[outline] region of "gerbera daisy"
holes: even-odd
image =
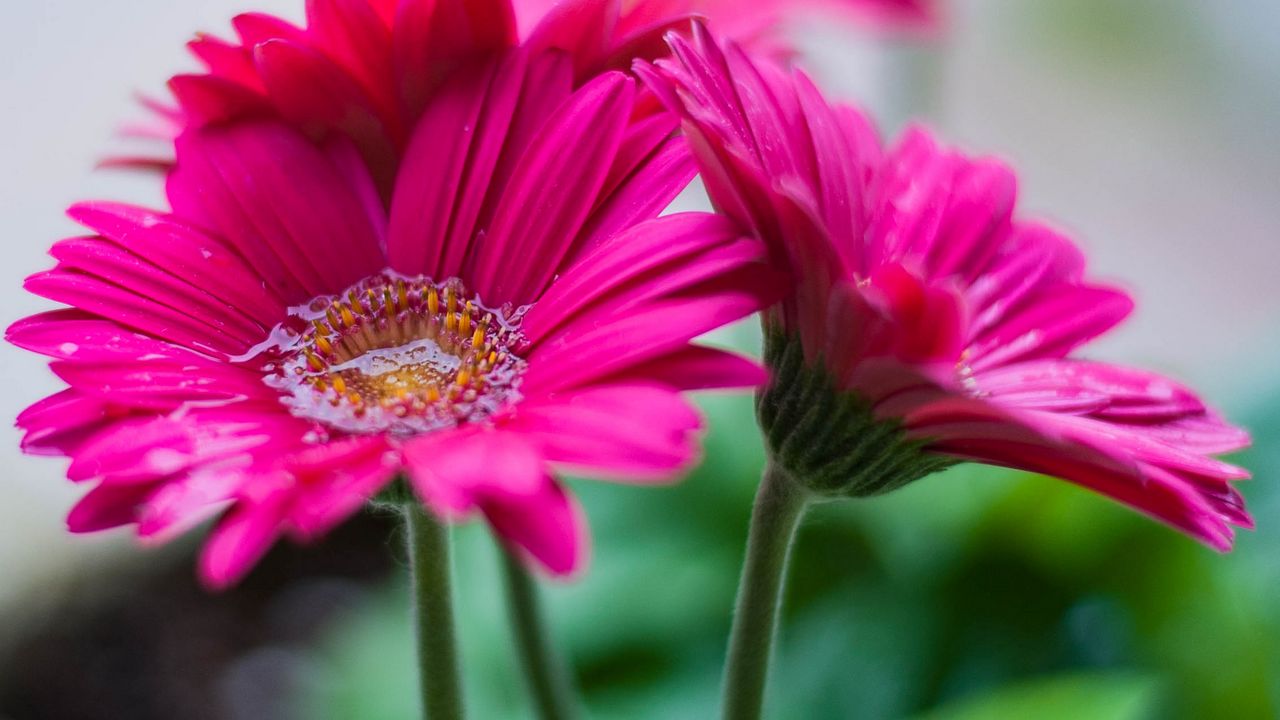
[[[829,103],[804,75],[752,59],[732,43],[721,46],[699,27],[691,41],[672,36],[673,59],[638,67],[668,106],[680,115],[717,209],[768,243],[774,260],[791,268],[798,285],[795,294],[765,314],[766,362],[774,375],[757,404],[771,460],[757,497],[726,672],[725,718],[759,718],[782,577],[792,537],[807,505],[815,498],[866,496],[891,490],[956,462],[975,461],[1052,475],[1107,495],[1224,552],[1232,547],[1234,526],[1253,527],[1233,482],[1248,472],[1212,456],[1246,447],[1249,436],[1211,411],[1192,391],[1158,374],[1077,358],[1074,351],[1120,323],[1133,307],[1128,294],[1086,279],[1084,257],[1068,239],[1042,224],[1016,216],[1015,176],[1003,163],[942,148],[923,128],[912,128],[887,149],[858,110]]]
[[[27,452],[70,456],[69,478],[94,485],[68,518],[77,533],[134,523],[143,538],[161,541],[211,516],[219,517],[199,561],[203,580],[218,588],[241,577],[279,536],[314,539],[357,510],[400,474],[437,515],[454,519],[481,512],[508,545],[557,575],[580,569],[588,547],[580,514],[554,472],[567,467],[644,483],[669,478],[694,460],[699,419],[679,390],[756,385],[764,376],[755,363],[689,341],[776,299],[779,282],[760,260],[764,250],[721,217],[697,213],[656,217],[693,175],[673,118],[642,111],[653,104],[623,72],[575,73],[574,55],[545,44],[514,44],[507,3],[405,2],[394,24],[386,3],[312,1],[308,38],[328,38],[327,50],[298,40],[261,39],[222,58],[244,83],[247,113],[215,112],[183,127],[167,182],[170,211],[89,202],[69,211],[90,233],[53,246],[57,267],[29,278],[29,291],[72,307],[24,319],[8,330],[10,342],[54,358],[51,368],[70,387],[22,413]],[[390,51],[440,47],[440,37],[453,42],[447,73]],[[378,127],[349,103],[356,89],[377,108]],[[337,103],[349,112],[339,115],[290,113],[313,104]],[[408,30],[400,22],[414,8],[435,11]],[[253,27],[283,30],[282,22],[253,15]],[[201,80],[228,90],[228,73]],[[228,110],[229,91],[208,105]]]
[[[1185,387],[1153,373],[1076,358],[1073,351],[1119,324],[1133,309],[1127,293],[1086,279],[1084,258],[1069,240],[1043,224],[1015,216],[1015,175],[996,159],[969,157],[939,145],[924,128],[914,127],[885,150],[867,119],[853,108],[829,104],[802,72],[782,72],[700,32],[693,43],[672,37],[676,60],[644,70],[671,108],[680,111],[716,207],[763,239],[798,275],[799,292],[767,315],[777,380],[762,400],[763,419],[776,455],[792,434],[830,433],[831,419],[791,405],[790,393],[812,391],[806,378],[816,371],[835,393],[856,397],[858,432],[892,428],[901,448],[1041,472],[1084,485],[1147,513],[1220,550],[1231,547],[1231,525],[1250,526],[1240,495],[1229,483],[1248,474],[1210,456],[1246,447],[1247,433],[1226,423]],[[871,494],[910,478],[894,477],[891,468],[867,469],[875,454],[890,445],[832,448],[834,456],[797,455],[794,470],[822,485],[830,483],[851,494]]]
[[[151,153],[107,158],[104,164],[166,169],[171,166],[170,142],[184,129],[238,118],[266,116],[283,118],[312,135],[339,133],[350,138],[369,166],[380,189],[388,192],[409,136],[436,85],[478,54],[501,51],[520,43],[531,51],[563,51],[570,55],[577,82],[609,69],[626,69],[634,58],[654,57],[667,51],[661,36],[670,29],[685,29],[693,15],[715,16],[720,31],[783,55],[790,52],[776,35],[783,14],[799,6],[847,13],[883,25],[927,28],[936,22],[938,14],[932,0],[768,0],[746,3],[712,0],[459,0],[437,3],[422,0],[308,0],[304,28],[262,13],[246,13],[233,18],[234,39],[228,40],[203,32],[187,45],[205,71],[176,75],[168,83],[177,103],[144,98],[151,121],[126,126],[125,136],[164,141],[165,146]]]

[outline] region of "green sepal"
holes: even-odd
[[[802,487],[822,498],[868,497],[886,493],[959,463],[957,459],[927,451],[928,439],[910,438],[897,419],[876,419],[869,401],[855,393],[840,390],[820,359],[807,362],[799,339],[766,327],[765,361],[772,374],[770,382],[757,396],[757,413],[771,459]]]

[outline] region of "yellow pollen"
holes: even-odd
[[[452,332],[455,330],[457,320],[457,316],[451,312],[446,314],[445,323],[445,327],[447,331]]]
[[[429,311],[432,315],[438,314],[439,308],[439,299],[438,292],[433,286],[429,292],[427,303]]]
[[[405,283],[402,280],[398,282],[398,294],[399,304],[401,309],[409,309],[408,291]]]
[[[357,393],[353,392],[347,395],[347,399],[354,405],[359,405],[363,404],[363,398]]]
[[[341,315],[344,326],[349,328],[354,326],[356,322],[354,315],[349,307],[345,304],[340,306]]]
[[[327,338],[322,335],[316,335],[316,345],[324,354],[329,355],[333,354],[333,347]]]
[[[497,351],[491,351],[488,357],[488,362],[491,366],[496,363],[498,356]]]
[[[326,315],[328,319],[330,327],[337,331],[340,327],[340,322],[332,304],[326,311]]]
[[[447,311],[450,315],[454,313],[456,309],[456,297],[452,287],[446,287],[446,301]]]
[[[472,345],[474,349],[480,349],[484,340],[484,333],[483,328],[476,328],[472,337]]]
[[[384,290],[384,305],[385,313],[388,319],[392,319],[396,313],[395,301],[391,287],[387,286]]]
[[[433,403],[440,400],[440,393],[436,385],[432,384],[426,389],[426,394],[428,401]]]
[[[333,384],[336,391],[341,395],[347,395],[347,387],[345,382],[342,377],[335,375],[333,378]]]
[[[323,370],[326,368],[326,364],[317,356],[309,351],[306,353],[308,364],[312,370],[318,372]]]
[[[459,387],[465,387],[470,383],[471,377],[471,373],[469,369],[463,368],[465,369],[460,370],[457,376],[456,382]]]

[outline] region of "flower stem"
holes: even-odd
[[[410,560],[423,712],[426,720],[460,720],[464,715],[458,648],[455,632],[452,594],[450,537],[448,527],[424,510],[418,502],[410,500],[403,504]]]
[[[787,476],[783,470],[771,462],[766,468],[754,504],[744,565],[739,587],[724,681],[723,716],[724,720],[759,720],[762,712],[770,659],[788,558],[795,533],[808,502],[807,493]]]
[[[509,610],[522,671],[536,708],[536,716],[542,720],[566,720],[576,717],[574,693],[569,673],[556,650],[547,629],[535,579],[530,575],[522,561],[504,548],[502,552]]]

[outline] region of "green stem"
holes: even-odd
[[[523,673],[537,710],[537,717],[543,720],[567,720],[576,716],[574,694],[568,672],[555,649],[545,623],[536,583],[520,559],[504,549],[502,553],[506,581],[508,605]]]
[[[455,631],[451,579],[451,559],[449,530],[445,525],[425,511],[417,501],[409,500],[403,504],[410,560],[423,712],[426,720],[460,720],[464,715],[458,647]]]
[[[749,533],[745,560],[738,593],[724,681],[723,716],[724,720],[759,720],[762,712],[772,646],[774,641],[782,588],[792,541],[808,501],[807,493],[790,479],[785,472],[771,462],[765,471],[755,500]]]

